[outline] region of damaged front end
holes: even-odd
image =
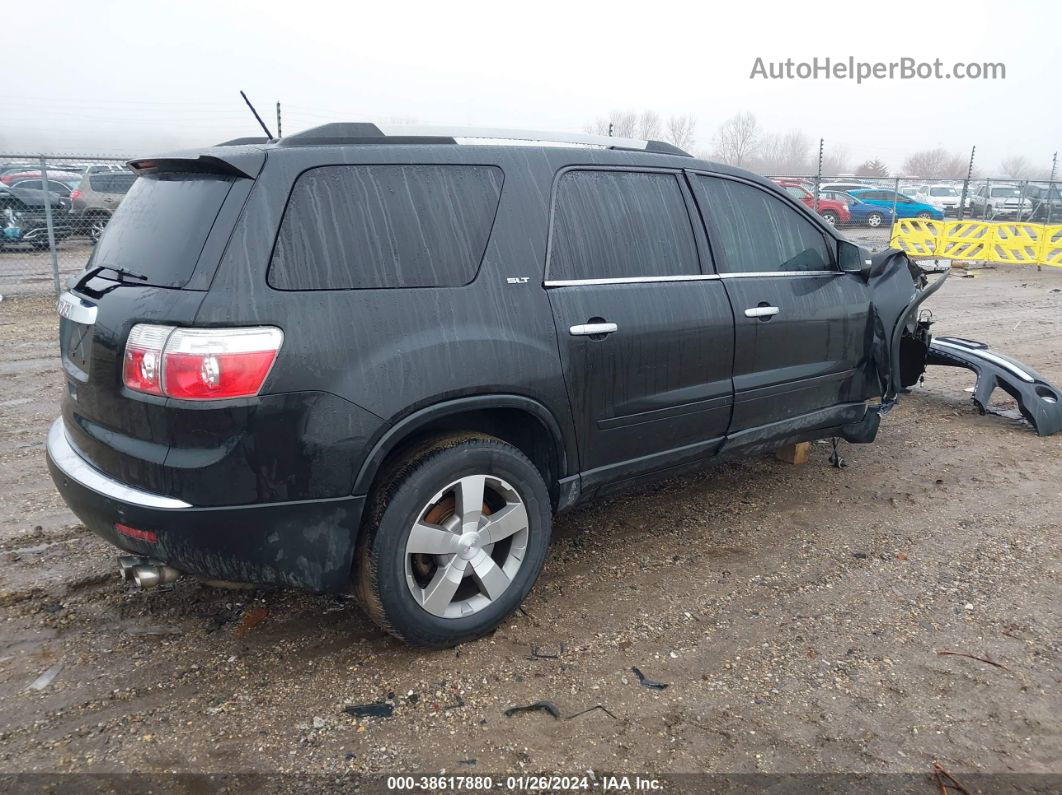
[[[877,381],[881,398],[876,414],[884,415],[894,406],[900,393],[920,380],[929,364],[971,369],[977,376],[973,398],[980,412],[986,412],[991,394],[998,386],[1017,401],[1021,414],[1042,437],[1062,430],[1062,391],[1044,379],[1031,367],[990,349],[986,343],[954,337],[933,337],[929,330],[933,322],[930,314],[918,312],[923,303],[942,286],[950,272],[946,270],[934,280],[902,251],[890,249],[868,257],[866,275],[871,294],[871,316],[872,328],[868,365],[872,372],[870,382]]]

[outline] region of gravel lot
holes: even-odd
[[[794,467],[768,457],[728,461],[703,474],[670,481],[641,494],[592,504],[558,519],[551,559],[525,607],[491,637],[444,653],[409,650],[374,628],[349,599],[279,590],[221,590],[183,579],[169,592],[133,593],[116,579],[113,549],[85,532],[51,489],[42,444],[62,391],[51,299],[7,298],[0,311],[0,771],[254,771],[270,773],[521,772],[928,772],[935,760],[954,773],[1062,773],[1062,602],[1060,595],[1062,436],[1039,438],[1021,421],[977,414],[964,391],[974,381],[967,371],[937,368],[884,420],[877,444],[843,447],[847,468],[828,466],[829,444],[815,444],[810,463]],[[997,269],[954,278],[930,301],[939,333],[983,339],[1062,385],[1062,270]],[[599,704],[605,707],[566,721],[540,711],[505,717],[506,707],[551,699],[565,718]],[[343,707],[381,701],[394,705],[393,717],[354,718]],[[664,690],[641,686],[631,667],[670,685]],[[59,671],[40,691],[29,687],[42,673]]]

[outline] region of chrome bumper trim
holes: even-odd
[[[93,467],[74,450],[67,437],[64,420],[60,417],[54,421],[49,430],[47,442],[47,454],[58,469],[67,477],[85,487],[104,496],[126,503],[147,508],[170,509],[181,509],[194,507],[181,500],[154,494],[136,489],[106,476]]]

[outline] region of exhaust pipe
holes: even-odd
[[[145,590],[174,582],[181,576],[181,571],[164,564],[157,565],[153,564],[142,564],[133,567],[132,572],[133,580],[138,587]]]
[[[139,565],[147,565],[151,562],[148,558],[130,555],[124,555],[117,558],[121,579],[126,582],[133,582],[133,569]]]
[[[119,570],[123,581],[131,582],[141,589],[149,589],[174,582],[181,576],[182,572],[161,562],[144,557],[127,555],[118,557]]]

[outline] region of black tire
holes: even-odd
[[[407,643],[424,648],[446,648],[481,637],[491,631],[520,605],[538,577],[547,553],[551,531],[552,511],[548,491],[539,470],[519,449],[497,438],[483,434],[464,432],[431,438],[405,453],[384,472],[368,501],[354,560],[354,590],[364,610],[378,626]],[[522,563],[504,591],[487,606],[465,617],[446,618],[431,614],[414,598],[406,579],[406,542],[426,503],[449,484],[468,475],[486,475],[504,480],[517,492],[526,510],[528,522],[527,544]]]
[[[836,226],[839,222],[839,218],[837,214],[832,211],[825,211],[821,213],[822,218],[829,224],[832,226]]]

